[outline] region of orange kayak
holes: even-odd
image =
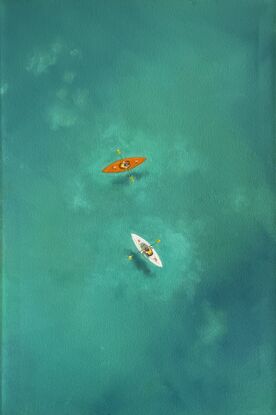
[[[116,161],[106,167],[102,170],[105,173],[118,173],[127,171],[132,169],[143,163],[146,159],[145,157],[129,157],[131,158],[126,158],[119,160]]]

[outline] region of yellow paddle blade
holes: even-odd
[[[116,149],[116,152],[119,156],[121,154],[121,150],[120,149]]]
[[[162,240],[158,239],[157,238],[156,243],[160,243],[161,241]]]
[[[133,255],[129,255],[128,258],[128,260],[132,260],[133,259]]]
[[[129,177],[130,183],[134,183],[135,179],[134,176],[131,176]]]

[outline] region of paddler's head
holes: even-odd
[[[130,166],[130,162],[127,160],[123,160],[120,164],[120,168],[123,169],[128,169]]]

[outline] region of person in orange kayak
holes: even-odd
[[[151,256],[153,255],[153,251],[151,247],[145,244],[141,244],[142,252],[146,254],[147,256]]]
[[[120,163],[119,167],[122,169],[128,169],[130,166],[130,162],[128,160],[124,160]]]

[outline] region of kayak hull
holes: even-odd
[[[144,157],[129,157],[131,158],[126,158],[118,160],[112,163],[103,169],[102,172],[107,173],[120,173],[131,170],[144,162],[147,159]],[[122,168],[121,165],[124,162],[128,162],[129,166],[130,167],[124,168]]]
[[[142,250],[142,245],[144,244],[148,246],[150,246],[150,243],[138,235],[132,233],[131,236],[134,243],[139,252],[143,251]],[[162,268],[163,266],[162,262],[159,256],[152,246],[151,245],[152,252],[153,250],[153,255],[149,256],[145,254],[143,254],[150,262],[159,267]]]

